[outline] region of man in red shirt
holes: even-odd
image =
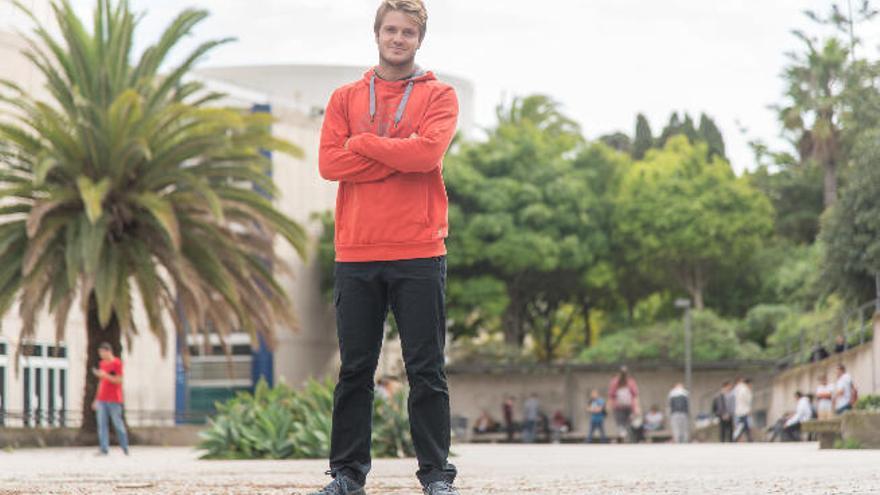
[[[458,495],[452,484],[457,472],[447,461],[450,442],[450,410],[444,359],[446,325],[444,296],[446,275],[447,197],[441,172],[442,159],[455,133],[458,114],[457,97],[452,87],[415,65],[414,59],[426,32],[427,16],[422,0],[383,0],[373,26],[381,63],[365,73],[362,79],[336,89],[327,105],[321,138],[318,163],[323,178],[339,182],[336,207],[335,242],[336,254],[335,299],[341,367],[335,391],[329,473],[335,479],[316,495],[365,495],[364,485],[370,468],[371,422],[375,374],[389,306],[397,321],[410,388],[408,408],[412,435],[419,466],[418,479],[427,495]]]
[[[121,360],[114,356],[112,347],[108,342],[100,343],[99,350],[100,361],[99,366],[91,371],[99,378],[98,390],[92,407],[96,412],[97,419],[99,446],[100,450],[99,455],[107,455],[109,448],[108,416],[112,421],[116,431],[119,444],[125,454],[129,454],[127,433],[122,417],[123,398],[122,389],[123,366]]]

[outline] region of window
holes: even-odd
[[[62,345],[58,346],[47,346],[47,357],[54,358],[67,358],[66,346]]]
[[[21,352],[22,356],[40,357],[43,356],[43,346],[35,344],[21,344]]]

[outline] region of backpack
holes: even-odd
[[[632,406],[633,402],[633,394],[627,383],[625,386],[618,388],[615,395],[616,402],[617,406],[628,407]]]
[[[854,408],[859,398],[858,388],[856,387],[854,383],[851,383],[851,395],[849,405],[853,407]]]

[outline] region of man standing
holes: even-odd
[[[752,442],[750,419],[752,400],[751,378],[740,378],[737,385],[734,390],[735,402],[736,432],[733,439],[735,443],[744,433],[748,442]]]
[[[99,345],[99,354],[100,358],[99,367],[92,370],[93,374],[99,379],[99,383],[95,401],[92,406],[96,413],[99,444],[99,455],[107,455],[109,450],[109,438],[108,417],[113,423],[117,436],[118,443],[125,455],[129,455],[129,449],[126,429],[122,417],[123,400],[122,385],[123,368],[121,360],[114,356],[111,344],[104,342]]]
[[[447,462],[450,442],[450,406],[444,363],[446,321],[444,296],[446,276],[447,198],[441,173],[442,159],[456,131],[458,104],[454,89],[415,65],[415,55],[425,36],[428,15],[421,0],[384,0],[378,9],[373,27],[379,54],[379,65],[366,72],[363,79],[340,87],[333,93],[326,109],[319,152],[320,174],[326,179],[339,182],[336,206],[335,242],[336,254],[335,300],[341,367],[335,392],[329,473],[334,480],[316,494],[335,495],[361,495],[371,464],[370,450],[373,380],[383,336],[383,325],[390,306],[398,325],[410,388],[409,411],[412,435],[419,466],[417,477],[427,495],[454,495],[455,467]]]
[[[503,414],[505,429],[507,436],[507,441],[512,443],[514,436],[514,402],[513,397],[509,396],[505,400],[502,407],[503,409]]]
[[[731,383],[725,380],[718,394],[713,400],[712,406],[713,412],[719,422],[720,438],[720,442],[732,442],[734,406],[736,401],[733,397]]]
[[[853,381],[851,376],[846,370],[846,366],[841,363],[837,367],[837,380],[835,386],[835,401],[834,403],[835,413],[839,415],[851,409],[853,404]]]
[[[677,383],[668,395],[668,404],[671,428],[674,442],[679,443],[688,443],[690,426],[689,415],[689,399],[688,392],[682,383]]]
[[[538,424],[540,420],[540,402],[536,394],[532,393],[524,404],[524,411],[523,415],[524,419],[523,432],[523,436],[522,441],[525,443],[534,443],[536,440]]]

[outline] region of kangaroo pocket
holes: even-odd
[[[424,174],[398,174],[382,181],[359,183],[342,183],[340,193],[342,198],[337,227],[337,243],[346,246],[410,243],[433,240],[429,217],[428,175]]]

